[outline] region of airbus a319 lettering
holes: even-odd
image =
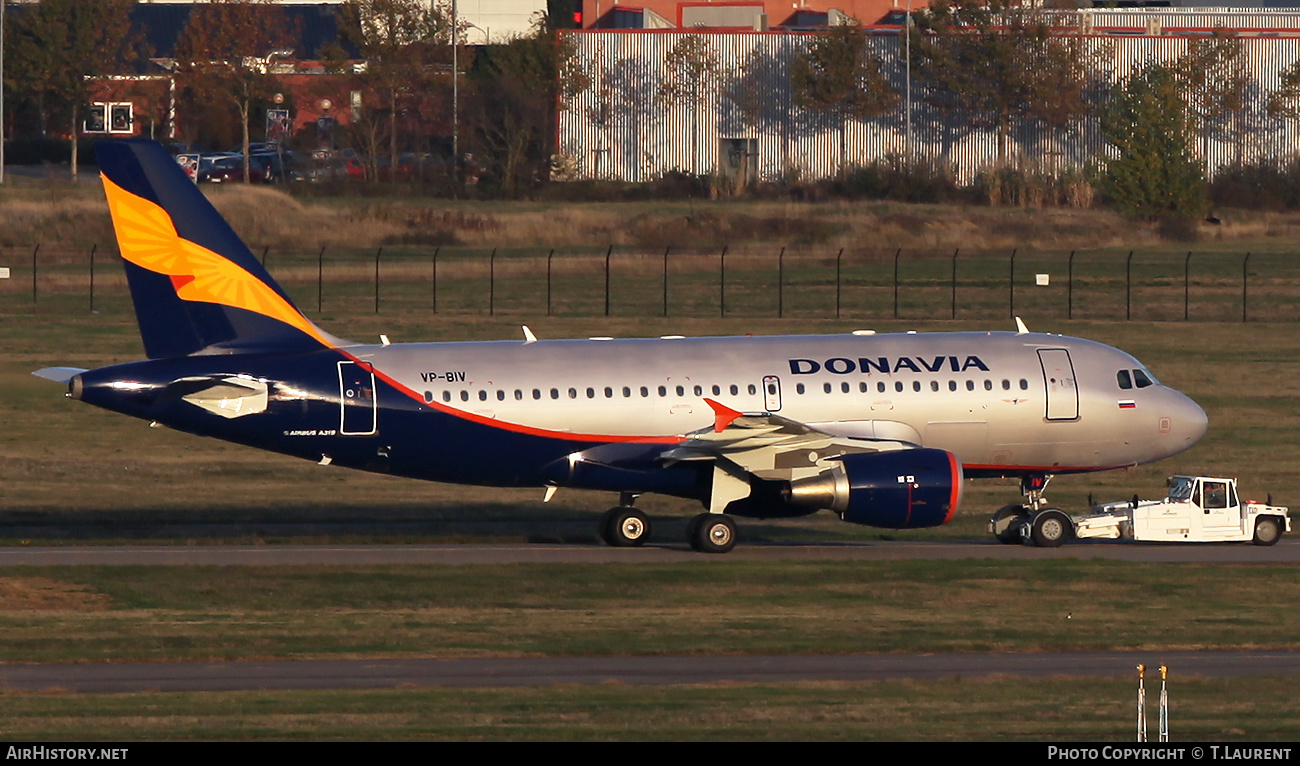
[[[650,537],[650,520],[634,504],[640,495],[658,493],[700,500],[705,509],[688,524],[688,541],[697,551],[726,552],[737,542],[733,516],[790,518],[828,509],[849,522],[893,529],[945,524],[959,510],[965,478],[1020,476],[1026,501],[1009,507],[1025,518],[1043,509],[1042,487],[1052,475],[1106,470],[1165,458],[1191,447],[1206,431],[1206,415],[1191,399],[1163,385],[1135,358],[1115,348],[1079,338],[1023,332],[554,340],[403,344],[360,344],[334,337],[306,319],[168,154],[156,142],[129,140],[98,145],[102,179],[148,359],[99,369],[49,368],[35,374],[66,383],[71,398],[177,429],[324,463],[433,481],[503,486],[600,490],[617,494],[619,501],[601,520],[601,538],[615,547],[641,545]]]

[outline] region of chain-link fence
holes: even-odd
[[[304,312],[412,312],[536,316],[818,317],[928,319],[1036,318],[1151,321],[1292,321],[1300,318],[1300,260],[1291,254],[1218,251],[1091,251],[1087,252],[943,251],[791,248],[639,249],[612,247],[584,249],[425,247],[400,246],[364,250],[327,248],[289,252],[256,247],[253,251]],[[40,244],[0,249],[0,309],[6,315],[48,310],[100,312],[130,311],[126,281],[114,247],[78,249]]]

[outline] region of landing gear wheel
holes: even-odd
[[[611,547],[639,547],[647,541],[650,534],[650,523],[645,514],[635,508],[617,507],[609,510],[603,515],[601,523],[601,537]]]
[[[726,553],[733,549],[736,543],[736,528],[734,522],[725,514],[704,513],[695,517],[688,525],[688,536],[691,547],[698,552],[713,553]]]
[[[1031,522],[1031,537],[1037,546],[1054,548],[1060,546],[1073,536],[1073,523],[1064,512],[1057,509],[1045,509],[1034,516]]]
[[[1282,536],[1282,527],[1280,523],[1277,519],[1265,516],[1257,519],[1252,542],[1256,545],[1263,546],[1270,546],[1276,544]]]
[[[616,545],[611,530],[613,523],[614,516],[621,512],[624,508],[618,507],[608,509],[602,516],[599,523],[598,532],[600,537],[603,542],[612,547]]]
[[[1016,504],[1009,504],[997,510],[990,520],[990,528],[998,542],[1009,545],[1022,543],[1021,528],[1029,521],[1030,512],[1024,505]]]

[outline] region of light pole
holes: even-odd
[[[451,31],[453,39],[453,156],[453,172],[459,175],[460,156],[459,151],[458,128],[459,117],[458,106],[458,37],[458,10],[456,0],[452,0],[451,7],[452,18]]]
[[[5,22],[5,10],[6,4],[5,0],[0,0],[0,184],[4,183],[4,170],[5,164],[4,145],[5,139],[4,122],[4,99],[3,93],[4,67],[4,44]]]
[[[905,147],[910,173],[910,167],[912,163],[911,99],[912,93],[911,82],[910,32],[912,21],[912,2],[908,0],[908,6],[905,27],[905,61],[906,81],[905,104]]]

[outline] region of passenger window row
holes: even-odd
[[[561,389],[557,388],[544,389],[535,388],[528,392],[522,389],[513,389],[513,399],[517,401],[552,399],[597,399],[634,398],[667,397],[674,393],[677,398],[686,397],[688,389],[695,398],[705,396],[706,387],[699,385],[689,387],[682,385],[671,386],[661,385],[653,388],[647,386],[618,388],[607,386],[600,389],[594,387]],[[475,398],[482,402],[490,401],[492,397],[487,389],[481,389],[475,394],[462,388],[457,396],[461,402],[468,402]],[[724,389],[733,397],[741,394],[742,386],[731,384]],[[723,396],[724,386],[712,385],[707,390],[714,396]],[[506,401],[508,397],[507,389],[496,389],[495,396],[496,401]],[[838,386],[841,393],[852,393],[852,383],[842,381]],[[948,391],[956,392],[960,388],[957,380],[948,380],[945,385]],[[455,396],[451,390],[442,390],[441,397],[444,402],[452,402]],[[995,381],[986,378],[981,384],[985,391],[995,390]],[[939,380],[931,380],[928,387],[933,393],[943,389]],[[886,393],[890,388],[882,380],[875,385],[876,393]],[[858,393],[869,393],[872,387],[866,382],[858,382]],[[966,380],[964,386],[967,391],[977,391],[977,380]],[[757,395],[758,391],[755,383],[743,387],[747,395]],[[907,387],[903,381],[896,381],[893,385],[894,392],[904,392]],[[803,382],[795,385],[796,394],[804,395],[809,391]],[[911,382],[911,391],[918,392],[923,390],[922,381],[916,380]],[[823,394],[835,393],[834,383],[823,383]],[[1000,383],[1001,390],[1010,391],[1013,387],[1012,381],[1004,379]],[[1019,390],[1029,390],[1028,379],[1019,379],[1018,384]],[[424,391],[424,401],[431,403],[435,397],[433,391]]]
[[[939,392],[943,387],[939,380],[931,380],[928,387],[931,392]],[[964,385],[965,390],[974,392],[977,388],[977,381],[968,378]],[[957,380],[947,380],[946,389],[955,393],[960,387]],[[896,392],[904,392],[908,387],[903,381],[895,381],[892,388]],[[910,387],[913,392],[920,392],[925,388],[920,380],[913,380]],[[888,384],[882,381],[877,383],[875,389],[877,393],[886,393],[889,389]],[[1012,391],[1013,382],[1004,378],[1000,383],[1001,390]],[[986,379],[982,383],[983,390],[990,391],[995,389],[994,380]],[[848,382],[841,382],[839,388],[841,393],[850,393],[853,385]],[[872,389],[867,382],[859,382],[858,387],[860,393],[867,393]],[[834,392],[834,383],[823,383],[823,393],[830,394]],[[798,383],[795,389],[797,394],[807,394],[806,384]],[[1028,390],[1029,384],[1027,379],[1020,379],[1018,385],[1020,390]]]

